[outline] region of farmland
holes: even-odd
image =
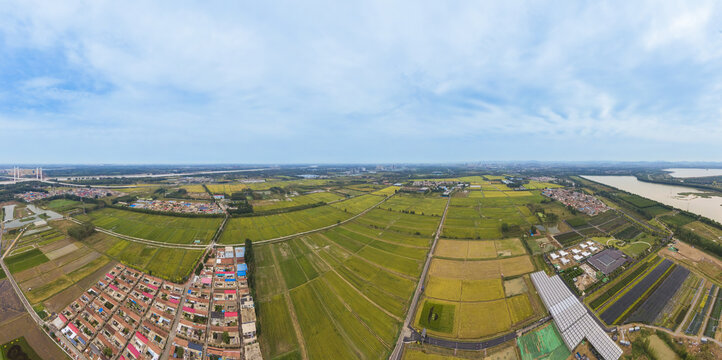
[[[452,199],[444,226],[443,236],[452,239],[497,239],[507,235],[518,236],[522,230],[530,226],[537,219],[528,212],[528,208],[525,212],[520,209],[528,203],[539,203],[542,197],[536,192],[513,192],[509,193],[498,191],[484,192],[484,198],[464,198],[456,197]],[[507,232],[502,231],[504,223],[508,228]]]
[[[323,227],[335,224],[352,216],[350,214],[331,206],[326,205],[317,207],[285,213],[263,216],[254,216],[233,218],[228,221],[224,230],[220,238],[220,242],[224,244],[233,244],[242,243],[247,239],[254,241],[276,238],[312,230]]]
[[[467,340],[489,338],[522,326],[545,313],[537,296],[528,290],[533,288],[527,275],[536,269],[521,239],[517,237],[536,220],[525,204],[540,202],[539,194],[526,191],[501,191],[502,186],[498,185],[484,189],[484,183],[481,191],[466,192],[467,197],[452,197],[442,232],[444,238],[439,240],[435,249],[414,324],[417,329],[425,328],[434,336]],[[474,192],[479,192],[479,196],[471,196]],[[513,237],[504,238],[505,234]]]
[[[313,179],[293,180],[278,180],[268,179],[264,182],[242,183],[214,184],[207,184],[206,186],[211,193],[218,194],[224,194],[231,195],[232,193],[241,191],[245,189],[258,190],[266,190],[274,187],[285,188],[290,186],[299,187],[307,187],[312,188],[326,185],[328,180]],[[202,185],[187,185],[182,187],[191,193],[202,193],[206,191]]]
[[[668,260],[663,260],[649,270],[645,276],[641,277],[618,293],[613,300],[599,310],[600,317],[606,324],[617,324],[631,314],[637,306],[641,305],[641,301],[644,301],[660,282],[664,280],[674,267],[673,263]]]
[[[153,247],[125,240],[97,232],[80,242],[66,236],[64,232],[72,223],[65,221],[55,221],[52,229],[21,238],[18,246],[34,248],[19,255],[33,259],[42,259],[42,263],[36,260],[23,262],[24,266],[13,273],[23,289],[33,289],[26,292],[26,296],[32,304],[38,304],[53,312],[61,309],[87,289],[101,273],[118,261],[165,279],[179,282],[188,276],[199,260],[202,254],[202,250],[190,250]]]
[[[76,215],[77,220],[92,222],[95,226],[121,234],[134,237],[162,242],[178,244],[189,244],[199,239],[201,243],[208,243],[219,227],[222,219],[218,218],[193,218],[146,214],[137,212],[109,208],[105,208],[82,215]]]
[[[262,351],[266,359],[305,352],[309,359],[338,358],[379,358],[388,357],[396,338],[430,244],[430,238],[416,235],[411,230],[405,231],[403,227],[393,225],[397,223],[429,223],[429,228],[437,225],[441,218],[381,210],[374,210],[360,218],[338,227],[276,243],[256,247],[259,316],[261,327],[273,334],[273,338],[262,336]],[[393,214],[391,218],[371,213]],[[297,323],[297,327],[289,327],[289,322]]]
[[[327,203],[344,199],[345,197],[333,192],[328,192],[324,191],[322,192],[317,192],[305,195],[290,196],[279,199],[267,200],[260,200],[252,202],[254,211],[265,211],[312,204],[323,202]]]
[[[417,195],[404,195],[398,194],[381,205],[379,208],[407,213],[425,215],[438,216],[442,216],[447,200],[446,198],[430,197],[425,197]]]
[[[385,197],[374,195],[364,195],[327,205],[301,210],[271,215],[240,217],[229,219],[219,241],[224,244],[233,244],[242,243],[247,239],[256,241],[281,237],[309,231],[336,224],[364,211],[382,201]]]
[[[63,292],[83,282],[94,273],[103,269],[110,262],[109,258],[91,249],[84,245],[66,237],[63,233],[56,229],[52,229],[38,233],[25,236],[19,240],[17,247],[28,249],[19,254],[7,258],[6,262],[29,302],[42,310],[46,308],[50,311],[56,311],[67,305],[62,298]]]
[[[662,283],[642,304],[629,318],[629,322],[640,322],[652,325],[659,316],[667,303],[681,287],[691,271],[681,266],[676,266],[670,274]]]

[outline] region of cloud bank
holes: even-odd
[[[0,131],[6,160],[10,162],[147,163],[170,162],[176,163],[419,162],[497,160],[722,160],[722,11],[718,2],[473,2],[276,2],[272,3],[105,1],[11,1],[0,4]]]

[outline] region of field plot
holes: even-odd
[[[47,256],[37,249],[33,249],[16,255],[11,256],[5,259],[5,262],[8,268],[11,273],[17,273],[22,271],[42,264],[50,260]]]
[[[434,197],[426,197],[418,195],[402,195],[398,194],[382,204],[379,208],[389,210],[413,214],[433,216],[442,216],[447,200],[446,198]]]
[[[460,240],[440,239],[436,246],[435,256],[446,258],[461,259],[490,259],[500,257],[507,257],[527,254],[520,240],[516,238],[511,239],[495,240]]]
[[[518,235],[522,228],[528,227],[535,219],[526,208],[525,212],[520,210],[521,206],[530,203],[538,203],[541,199],[537,193],[525,192],[512,192],[513,196],[500,191],[484,191],[484,198],[452,198],[443,231],[444,237],[454,239],[498,239],[505,235]],[[501,233],[504,223],[510,229],[515,229],[506,234]]]
[[[24,337],[21,337],[10,341],[4,344],[0,345],[0,359],[4,359],[13,360],[17,359],[28,360],[40,360],[42,359],[28,343]]]
[[[451,334],[454,330],[454,318],[456,307],[457,306],[452,303],[437,301],[426,301],[423,306],[419,320],[419,325],[433,331],[443,333]]]
[[[683,267],[677,265],[672,271],[668,277],[663,282],[629,318],[629,322],[639,322],[647,324],[654,324],[655,320],[658,318],[668,302],[680,288],[689,275],[690,271]]]
[[[483,338],[508,331],[514,326],[525,322],[533,318],[536,307],[532,303],[524,277],[518,277],[503,282],[503,276],[519,276],[533,271],[534,267],[527,255],[514,257],[489,260],[454,260],[436,257],[432,260],[427,282],[424,288],[424,308],[429,310],[435,303],[453,307],[455,312],[453,316],[453,327],[445,326],[440,330],[424,325],[434,325],[430,323],[422,323],[431,315],[422,309],[417,314],[416,328],[420,329],[425,327],[438,336],[465,339],[474,339]],[[448,244],[468,242],[475,243],[480,241],[452,241]],[[445,321],[452,321],[447,309]]]
[[[329,205],[333,207],[351,215],[355,215],[360,213],[376,205],[383,200],[385,200],[383,196],[369,194],[358,196],[347,200],[336,202]]]
[[[691,306],[692,299],[703,282],[702,279],[698,278],[694,273],[690,273],[684,282],[676,292],[673,297],[668,300],[666,305],[657,318],[654,325],[660,326],[668,329],[675,330],[680,326],[684,318]]]
[[[258,265],[257,272],[260,309],[259,320],[265,333],[261,336],[262,353],[270,358],[287,355],[300,355],[301,347],[294,338],[300,337],[309,359],[342,358],[387,358],[396,338],[429,247],[430,239],[387,229],[394,221],[383,227],[372,227],[371,223],[378,224],[382,217],[373,215],[370,221],[360,221],[367,216],[338,227],[285,241],[256,247]],[[432,219],[438,224],[439,218],[381,210],[373,210],[386,214],[392,214],[393,219]],[[297,318],[300,332],[296,333],[289,323]]]
[[[148,214],[130,211],[109,208],[106,208],[75,217],[82,221],[90,221],[98,227],[119,233],[128,236],[168,243],[189,244],[199,239],[201,243],[208,243],[221,224],[222,218],[191,218]]]
[[[712,304],[712,308],[703,335],[711,338],[715,338],[715,335],[719,326],[721,314],[722,314],[722,297],[719,290],[716,297]]]
[[[711,305],[714,301],[715,295],[718,289],[716,285],[712,285],[703,295],[698,302],[693,310],[695,311],[694,314],[685,330],[685,333],[691,335],[698,335],[707,315],[707,313]]]
[[[219,242],[223,244],[235,244],[242,243],[247,239],[254,241],[276,238],[312,230],[335,224],[341,221],[348,219],[352,215],[336,208],[326,205],[308,209],[278,214],[263,216],[255,216],[231,218],[226,225]]]
[[[465,302],[460,303],[458,327],[458,337],[464,339],[472,339],[479,338],[503,332],[511,328],[512,321],[508,309],[506,300],[501,299],[487,302],[475,302],[471,303]]]
[[[311,179],[285,180],[281,181],[272,179],[268,179],[264,182],[250,183],[216,184],[207,184],[206,186],[213,194],[224,194],[231,195],[232,193],[241,191],[245,189],[258,190],[266,190],[272,187],[277,187],[284,188],[291,187],[303,189],[321,187],[327,184],[330,181],[323,179]],[[182,187],[192,193],[199,193],[206,192],[202,185],[188,185]]]
[[[565,360],[571,355],[563,341],[556,327],[555,323],[551,322],[548,325],[523,335],[516,340],[520,351],[522,360],[537,360],[541,359],[552,360]]]
[[[264,332],[260,339],[264,357],[269,359],[277,356],[290,353],[298,350],[298,345],[291,321],[287,305],[283,295],[277,295],[267,300],[263,300],[257,303],[258,318],[264,319]]]
[[[354,222],[379,230],[390,230],[397,233],[409,234],[419,236],[425,236],[429,238],[436,232],[440,219],[439,217],[427,216],[408,214],[386,210],[378,209],[373,209]]]
[[[665,279],[675,265],[670,260],[664,260],[648,272],[646,276],[639,280],[634,284],[622,291],[616,297],[612,303],[602,310],[600,317],[606,324],[617,324],[624,320],[641,302],[645,300],[658,284]]]
[[[169,281],[180,283],[189,276],[203,254],[203,250],[191,250],[155,247],[125,240],[97,232],[82,242],[94,250],[135,269],[142,271]]]
[[[321,192],[317,192],[305,195],[291,196],[280,199],[252,201],[253,211],[263,211],[286,208],[319,203],[322,202],[327,203],[344,199],[345,197],[333,192],[327,192],[323,191]]]

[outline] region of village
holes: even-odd
[[[89,359],[118,359],[155,360],[161,358],[196,359],[262,359],[260,347],[256,337],[256,316],[254,302],[248,286],[244,247],[218,247],[207,255],[198,274],[193,276],[186,284],[171,283],[119,264],[50,321],[57,334],[61,334]]]
[[[153,211],[182,213],[205,214],[219,214],[223,213],[223,209],[219,205],[214,202],[196,202],[173,200],[163,200],[139,199],[134,202],[129,204],[123,202],[119,202],[118,205],[126,206],[135,209],[144,209]]]
[[[99,188],[70,188],[68,189],[62,189],[58,190],[52,189],[46,192],[30,191],[20,194],[16,194],[15,197],[21,199],[26,202],[31,202],[37,200],[58,196],[68,195],[81,197],[84,198],[99,198],[113,196],[119,196],[124,193],[112,190]]]
[[[542,191],[542,195],[549,197],[562,203],[566,206],[571,207],[582,213],[592,216],[603,213],[611,208],[605,204],[600,200],[593,196],[580,192],[572,190],[568,190],[563,188],[547,188]]]

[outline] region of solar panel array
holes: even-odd
[[[531,273],[531,278],[546,307],[552,316],[561,333],[563,339],[569,350],[573,351],[585,337],[605,360],[617,360],[622,355],[622,351],[604,332],[587,311],[586,307],[578,300],[566,286],[558,275],[549,278],[544,272]]]

